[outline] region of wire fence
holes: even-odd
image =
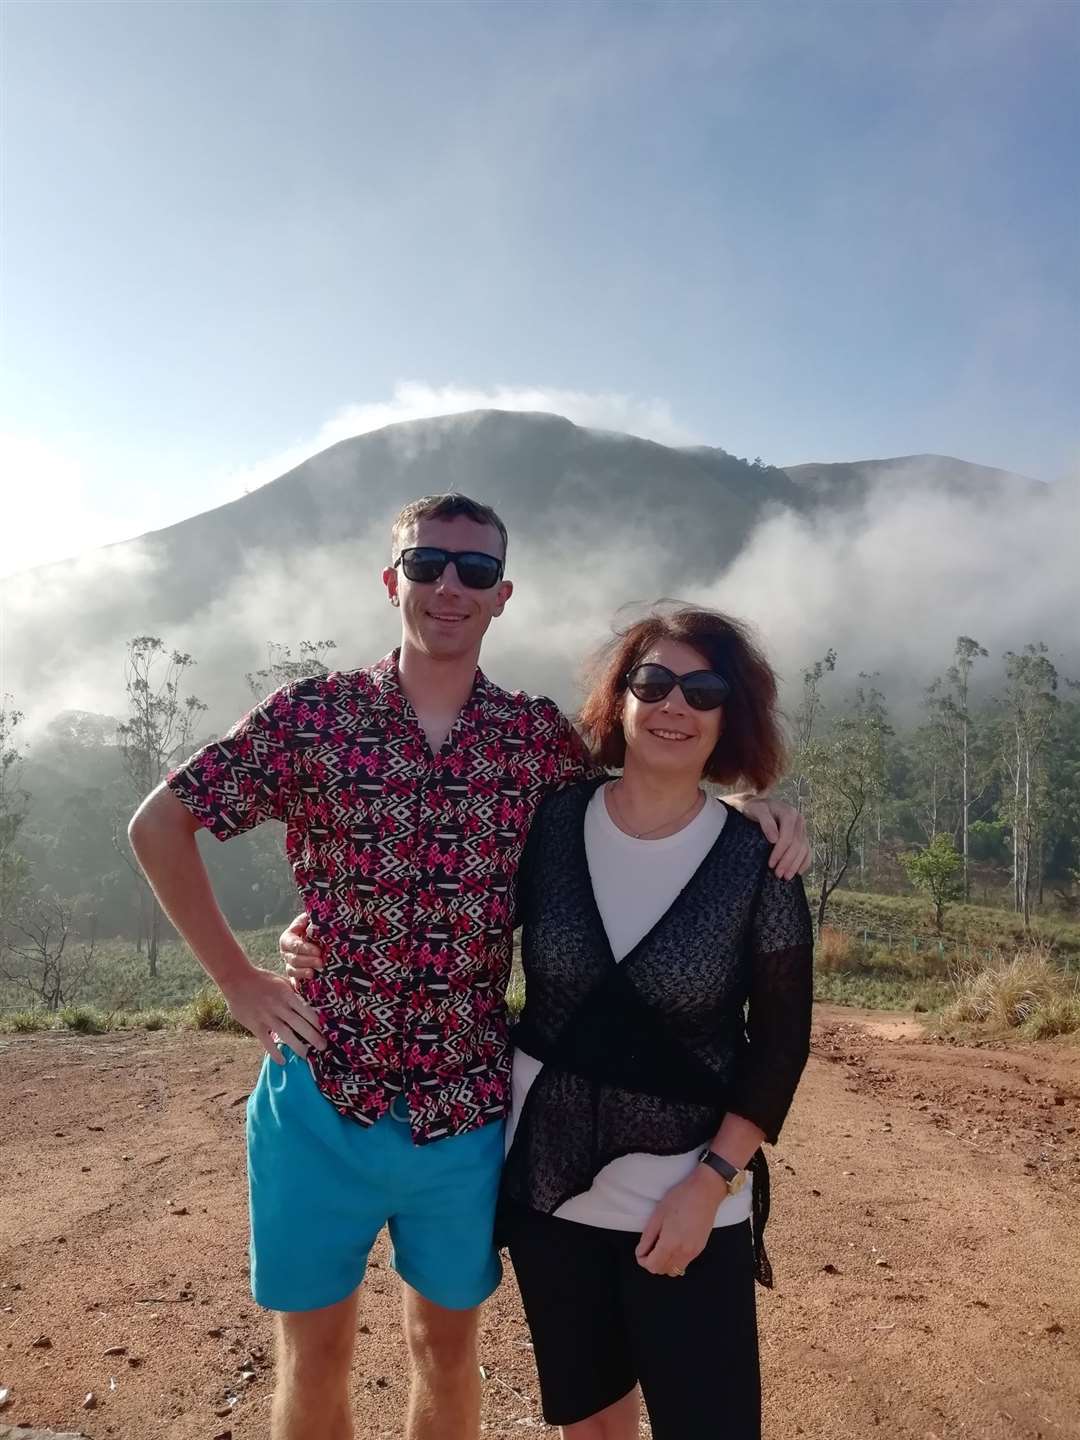
[[[839,919],[828,919],[824,928],[860,941],[865,946],[878,945],[898,954],[926,955],[936,954],[943,960],[948,957],[959,956],[967,959],[992,960],[996,952],[995,947],[947,936],[920,934],[901,929],[880,931]],[[815,933],[818,928],[815,918]]]
[[[942,961],[959,959],[989,963],[1004,950],[1017,947],[1014,939],[1002,944],[990,944],[984,940],[974,941],[946,935],[912,933],[905,929],[879,931],[841,918],[827,918],[824,929],[838,932],[867,946],[876,945],[901,955],[937,955]],[[1076,956],[1058,951],[1055,957],[1058,964],[1067,972],[1080,971],[1080,963]],[[819,938],[816,916],[814,920],[815,939]]]

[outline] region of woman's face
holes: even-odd
[[[722,733],[724,706],[708,711],[695,709],[687,703],[679,686],[675,686],[663,700],[652,703],[642,702],[628,690],[624,695],[622,721],[627,753],[627,766],[639,765],[681,778],[691,774],[700,776]],[[704,656],[687,644],[662,638],[639,659],[638,664],[650,663],[663,665],[677,676],[712,668]]]

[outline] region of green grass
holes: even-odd
[[[106,1013],[86,1006],[71,1006],[54,1013],[41,1009],[0,1012],[0,1033],[17,1034],[68,1031],[83,1034],[98,1034],[133,1031],[156,1032],[166,1030],[195,1029],[212,1030],[220,1033],[247,1034],[229,1015],[220,997],[208,993],[181,1007],[134,1011],[119,1010]]]
[[[1020,1032],[1026,1039],[1039,1040],[1069,1036],[1080,1035],[1080,993],[1047,1002],[1026,1019],[1020,1028]]]
[[[65,1006],[57,1012],[58,1028],[66,1029],[82,1034],[102,1034],[108,1027],[105,1018],[91,1006]]]
[[[121,940],[108,940],[97,945],[92,972],[76,997],[75,1004],[95,1009],[103,1014],[131,1015],[160,1011],[172,1011],[188,1005],[207,984],[207,976],[184,944],[174,941],[164,943],[160,949],[157,976],[150,976],[146,954],[138,954],[133,943]],[[257,964],[277,969],[277,940],[281,930],[277,926],[241,933],[238,937],[247,954]],[[25,989],[9,983],[0,983],[0,1014],[26,1009],[28,996]]]
[[[25,1009],[11,1012],[0,1018],[0,1027],[11,1033],[26,1034],[52,1028],[54,1017],[46,1011],[39,1009]]]
[[[860,1008],[890,1010],[909,1010],[922,1013],[939,1011],[954,998],[954,991],[946,979],[928,979],[918,980],[899,972],[831,972],[815,974],[814,991],[815,1000]]]
[[[838,891],[830,899],[826,923],[855,938],[842,957],[823,964],[820,946],[815,976],[815,998],[833,1003],[868,1008],[941,1012],[957,997],[948,971],[959,955],[973,961],[987,961],[992,951],[1021,949],[1025,938],[1020,920],[1009,911],[977,906],[953,906],[946,915],[944,956],[939,952],[929,911],[921,898]],[[143,1029],[151,1031],[182,1026],[237,1033],[240,1029],[186,946],[174,941],[162,945],[157,976],[149,976],[147,961],[130,942],[112,940],[98,945],[93,974],[74,1005],[56,1015],[26,1006],[26,992],[0,984],[0,1030],[16,1034],[60,1027],[93,1034],[105,1029]],[[1066,966],[1080,967],[1080,924],[1057,919],[1037,919],[1033,930],[1053,947]],[[254,962],[276,970],[278,926],[240,933],[240,943]],[[512,1014],[518,1014],[525,995],[518,963],[507,995]],[[1071,1030],[1071,1010],[1049,1011],[1039,1023],[1049,1031],[1057,1025]],[[876,937],[894,937],[891,949],[886,938],[860,943],[863,930]],[[921,937],[917,949],[912,948],[912,934]]]
[[[968,946],[977,949],[1021,948],[1032,941],[1050,944],[1066,963],[1080,964],[1080,924],[1056,917],[1035,917],[1030,934],[1025,934],[1021,917],[1008,910],[974,905],[949,906],[945,916],[944,937],[947,947]],[[932,912],[923,899],[913,896],[891,896],[841,890],[831,896],[827,906],[826,923],[856,935],[867,929],[876,937],[894,936],[895,946],[911,948],[911,937],[915,935],[936,942]]]

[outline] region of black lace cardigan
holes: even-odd
[[[528,1094],[504,1171],[504,1198],[550,1214],[589,1186],[603,1166],[627,1153],[679,1154],[709,1141],[728,1110],[752,1121],[775,1144],[808,1056],[812,997],[812,925],[801,880],[779,881],[767,866],[770,845],[758,827],[730,808],[721,834],[673,904],[621,962],[615,961],[593,893],[584,841],[584,812],[601,779],[590,779],[548,797],[533,822],[518,881],[526,1003],[512,1042],[545,1065]],[[761,1237],[769,1207],[767,1168],[761,1150],[753,1159],[756,1278],[767,1287],[773,1280]]]

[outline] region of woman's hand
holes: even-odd
[[[657,1205],[642,1234],[634,1255],[642,1267],[654,1274],[680,1276],[704,1248],[712,1231],[717,1209],[728,1193],[723,1180],[708,1167],[698,1165],[690,1176],[667,1192]]]
[[[295,918],[279,938],[279,952],[284,963],[286,976],[296,990],[300,981],[309,979],[324,966],[323,952],[318,944],[308,938],[309,915],[305,912]]]

